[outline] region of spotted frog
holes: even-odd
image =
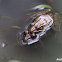
[[[58,17],[58,13],[56,13],[53,15],[52,10],[51,9],[42,9],[42,10],[35,11],[34,14],[31,16],[33,19],[32,23],[30,23],[30,25],[27,27],[27,29],[23,32],[18,34],[18,40],[20,42],[21,45],[26,45],[26,44],[29,45],[32,44],[40,40],[39,39],[45,34],[45,35],[48,30],[49,30],[52,28],[55,30],[56,27],[60,26],[58,25],[59,24],[59,22],[57,22],[58,21],[58,18],[57,17]],[[56,21],[58,24],[56,24]],[[57,26],[58,25],[58,26]]]

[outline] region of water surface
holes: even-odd
[[[8,45],[4,48],[1,48],[0,46],[0,62],[13,62],[11,61],[16,62],[16,61],[21,62],[56,62],[56,58],[62,58],[62,29],[61,27],[61,32],[52,32],[47,38],[43,39],[43,42],[38,42],[32,45],[28,46],[23,46],[23,47],[19,45],[18,45],[17,41],[17,37],[16,35],[18,31],[21,31],[18,29],[10,29],[4,32],[0,33],[0,42],[3,42],[7,44]],[[23,29],[27,24],[28,20],[26,19],[29,19],[28,16],[25,15],[29,12],[25,12],[25,10],[29,8],[42,3],[47,3],[43,0],[44,1],[40,0],[2,0],[0,3],[0,16],[9,16],[9,18],[0,18],[0,30],[1,30],[9,26],[17,25],[22,27]],[[61,14],[62,12],[62,6],[61,8],[62,2],[61,4],[62,0],[56,0],[53,4]],[[43,47],[42,45],[43,43]]]

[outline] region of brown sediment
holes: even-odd
[[[49,3],[54,3],[54,0],[45,0]]]

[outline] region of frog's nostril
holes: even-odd
[[[32,39],[34,39],[38,36],[34,33],[32,33],[31,36]]]

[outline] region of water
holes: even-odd
[[[61,27],[61,32],[52,32],[51,35],[50,34],[47,38],[43,39],[43,42],[38,42],[32,45],[28,46],[22,46],[18,45],[16,37],[17,32],[21,30],[17,29],[10,29],[4,32],[0,33],[0,42],[3,42],[8,45],[4,48],[1,48],[0,46],[0,62],[56,62],[57,57],[58,58],[62,58],[62,29]],[[6,27],[16,25],[21,26],[23,29],[27,23],[27,19],[29,19],[28,16],[25,15],[29,12],[25,12],[25,10],[38,4],[45,3],[44,0],[43,1],[42,3],[41,0],[3,0],[1,1],[0,2],[0,16],[9,16],[9,18],[0,18],[0,30],[4,29]],[[62,3],[61,5],[62,0],[56,0],[54,4],[53,4],[60,12],[61,13],[62,13],[62,9],[61,7]]]

